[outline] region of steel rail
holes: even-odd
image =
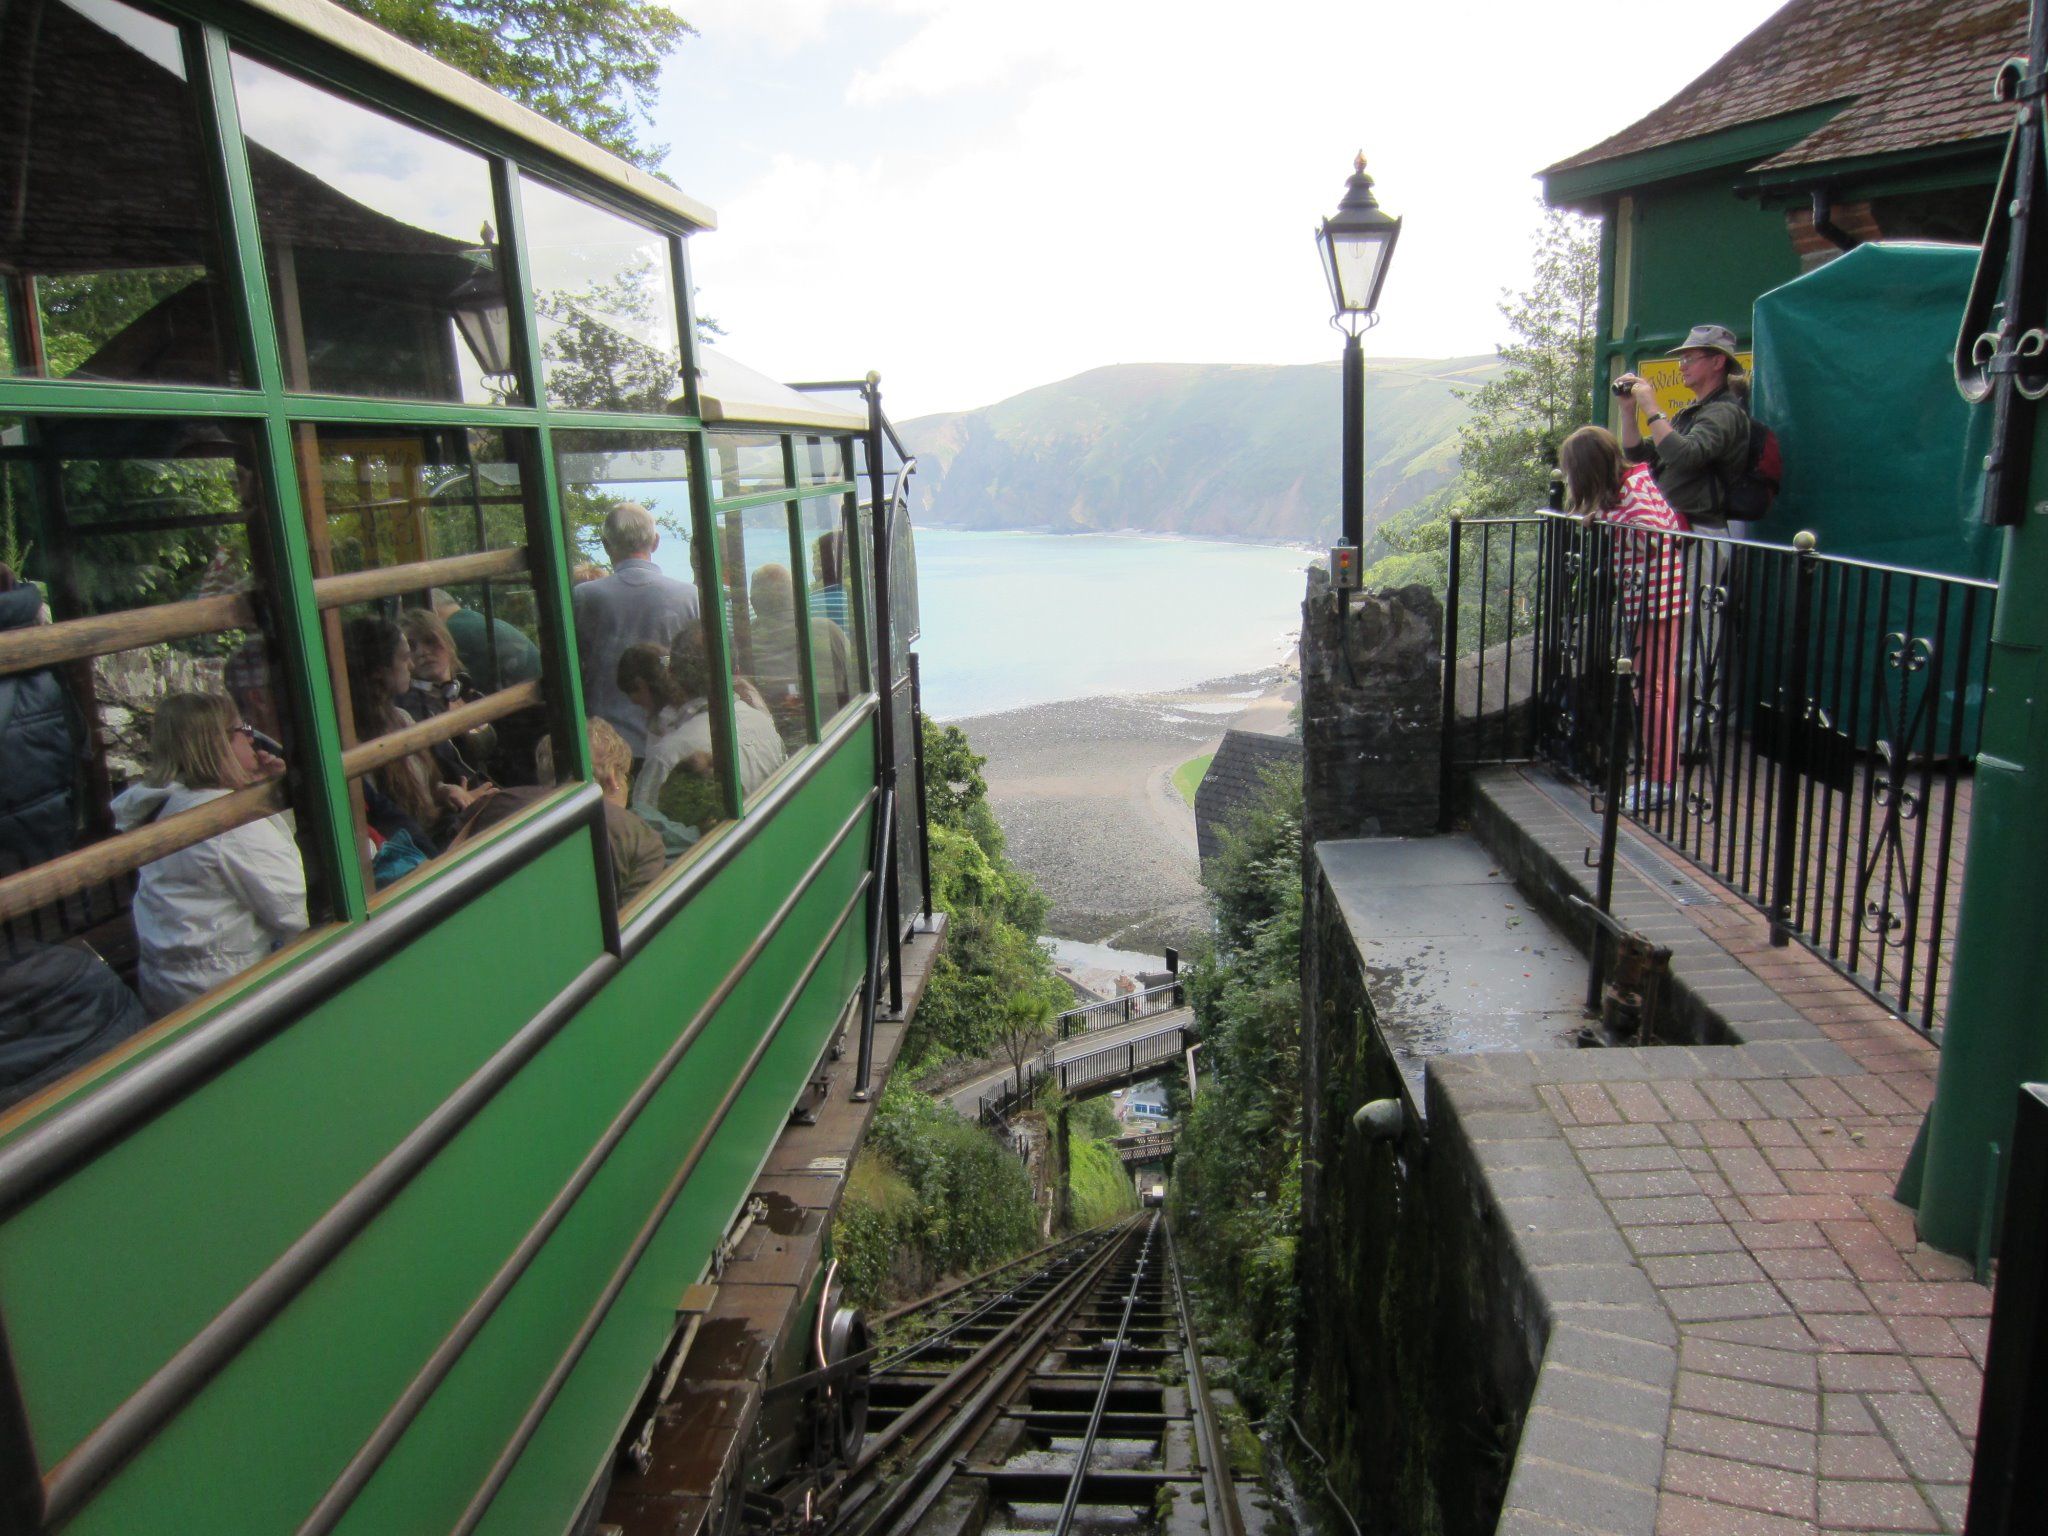
[[[1210,1536],[1246,1536],[1225,1441],[1208,1390],[1171,1224],[1166,1224],[1166,1243],[1175,1303],[1180,1321],[1188,1389],[1192,1399],[1202,1467],[1206,1506],[1210,1517]]]
[[[935,1499],[947,1480],[933,1475],[952,1463],[962,1443],[983,1433],[990,1409],[1009,1393],[1039,1359],[1048,1341],[1064,1328],[1135,1233],[1128,1231],[1121,1240],[1111,1242],[1000,1332],[943,1381],[866,1442],[861,1454],[838,1484],[841,1488],[869,1471],[900,1440],[939,1409],[957,1407],[948,1426],[923,1443],[916,1458],[886,1490],[867,1482],[841,1510],[830,1531],[866,1536],[892,1522],[908,1528]]]
[[[1053,1275],[1079,1254],[1084,1261],[1091,1251],[1077,1246],[1050,1259],[1046,1264],[1011,1284],[1008,1289],[998,1291],[980,1304],[933,1333],[910,1343],[898,1351],[878,1359],[874,1368],[878,1373],[894,1370],[950,1339],[963,1329],[986,1318],[988,1314],[1005,1303],[1016,1300],[1022,1292],[1035,1282]],[[1099,1237],[1100,1233],[1086,1233],[1081,1238]]]
[[[1153,1242],[1158,1232],[1159,1218],[1155,1215],[1148,1225],[1124,1301],[1115,1336],[1109,1344],[1101,1380],[1088,1422],[1079,1444],[1060,1513],[1054,1529],[1054,1536],[1068,1536],[1088,1477],[1089,1465],[1113,1388],[1121,1356],[1129,1334],[1132,1314],[1145,1281]]]

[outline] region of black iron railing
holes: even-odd
[[[1132,1022],[1138,1017],[1183,1006],[1183,985],[1176,974],[1173,979],[1130,992],[1080,1005],[1056,1015],[1053,1021],[1060,1039]]]
[[[979,1097],[978,1118],[985,1125],[1006,1124],[1009,1116],[1036,1103],[1041,1091],[1054,1085],[1063,1093],[1093,1096],[1110,1086],[1132,1082],[1141,1074],[1176,1060],[1187,1045],[1188,1025],[1178,1023],[1083,1054],[1058,1059],[1055,1047],[1049,1047],[992,1091]]]
[[[1814,549],[1736,541],[1701,534],[1665,535],[1548,512],[1454,525],[1446,633],[1446,761],[1460,765],[1538,756],[1592,787],[1606,782],[1614,662],[1633,660],[1633,713],[1622,777],[1623,813],[1771,915],[1775,941],[1799,939],[1903,1017],[1930,1031],[1942,1022],[1996,583],[1834,557]]]

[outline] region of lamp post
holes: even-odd
[[[1342,541],[1355,552],[1362,547],[1364,502],[1362,333],[1376,322],[1379,295],[1402,222],[1379,208],[1361,151],[1336,213],[1323,221],[1316,236],[1333,302],[1332,324],[1346,335],[1343,363],[1343,492]]]

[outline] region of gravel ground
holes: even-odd
[[[1016,863],[1036,876],[1053,903],[1047,929],[1056,935],[1156,953],[1163,944],[1185,945],[1208,926],[1199,879],[1193,813],[1170,782],[1172,770],[1192,756],[1214,749],[1226,727],[1285,730],[1288,702],[1299,693],[1291,670],[1250,673],[1171,693],[1101,697],[1037,706],[959,721],[977,752],[986,755],[990,799]]]

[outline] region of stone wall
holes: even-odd
[[[1399,1141],[1369,1141],[1348,1126],[1361,1103],[1400,1094],[1397,1071],[1374,1029],[1364,967],[1314,855],[1310,855],[1304,919],[1304,1087],[1303,1229],[1297,1254],[1298,1328],[1295,1416],[1330,1463],[1331,1482],[1367,1531],[1476,1536],[1494,1532],[1544,1346],[1544,1318],[1464,1138],[1434,1133],[1426,1146],[1412,1122]]]
[[[1441,605],[1425,586],[1353,594],[1343,603],[1320,569],[1310,569],[1303,611],[1301,666],[1305,754],[1305,834],[1307,843],[1343,837],[1425,835],[1437,827],[1441,734]]]

